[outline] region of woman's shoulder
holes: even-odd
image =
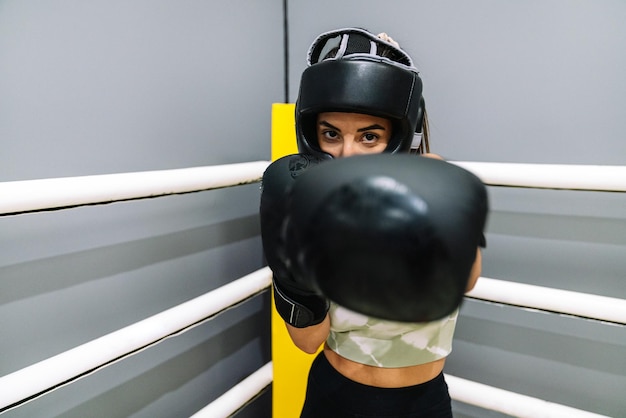
[[[438,154],[432,153],[425,153],[420,156],[422,156],[428,158],[443,160],[444,160],[444,158]]]

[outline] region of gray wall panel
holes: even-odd
[[[260,296],[246,303],[245,309],[237,308],[226,312],[216,319],[195,328],[181,336],[174,337],[136,355],[106,368],[71,385],[57,390],[31,403],[9,412],[4,416],[19,417],[43,416],[48,417],[158,417],[189,416],[217,397],[251,373],[269,356],[269,348],[258,336],[259,332],[269,333],[269,322],[266,296]],[[266,399],[264,409],[257,417],[270,416]]]
[[[0,181],[171,169],[270,159],[270,105],[284,98],[282,62],[282,3],[239,0],[230,2],[170,1],[67,1],[61,2],[0,1]],[[259,184],[163,198],[0,218],[0,376],[140,320],[209,291],[264,266],[257,219]],[[189,416],[269,360],[269,300],[267,294],[257,297],[203,325],[3,415],[8,417],[103,416]],[[241,416],[270,416],[269,392],[244,411]],[[252,48],[252,41],[270,48]]]
[[[546,313],[470,300],[463,306],[453,351],[446,366],[448,373],[515,392],[613,417],[623,417],[624,410],[623,389],[626,385],[626,364],[623,359],[626,348],[626,334],[621,326],[566,316]]]
[[[487,0],[462,1],[402,0],[391,3],[351,0],[338,2],[322,0],[315,3],[289,1],[290,33],[290,97],[295,101],[300,74],[306,65],[306,51],[315,36],[323,31],[348,26],[361,26],[376,32],[387,32],[409,52],[420,70],[424,83],[424,92],[432,128],[434,150],[449,159],[479,161],[602,164],[623,164],[626,159],[626,145],[621,134],[626,128],[626,119],[621,116],[626,105],[626,56],[623,51],[626,40],[622,22],[626,20],[626,4],[618,0],[582,1],[559,0],[522,2]]]

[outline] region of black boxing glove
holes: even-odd
[[[282,158],[272,163],[265,171],[262,180],[262,190],[260,204],[261,233],[263,246],[268,265],[273,272],[273,278],[274,300],[277,311],[284,320],[291,325],[300,328],[317,324],[323,321],[329,308],[328,300],[312,288],[296,282],[290,269],[289,262],[286,257],[286,251],[283,234],[284,224],[288,216],[287,210],[288,192],[292,184],[297,177],[311,166],[321,162],[317,158],[301,154],[294,154]]]
[[[330,299],[349,309],[371,316],[394,321],[423,322],[439,319],[453,312],[462,302],[478,247],[481,243],[488,210],[487,192],[482,182],[470,172],[444,161],[403,154],[375,154],[333,160],[300,175],[292,187],[286,236],[287,255],[291,263],[295,280],[320,291]]]

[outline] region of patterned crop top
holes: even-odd
[[[436,321],[425,323],[413,323],[395,322],[373,318],[347,309],[331,302],[329,313],[331,323],[330,334],[327,340],[328,347],[344,358],[363,364],[390,368],[411,366],[429,363],[448,356],[452,348],[452,341],[458,314],[458,309],[448,316]]]

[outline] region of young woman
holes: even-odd
[[[292,287],[289,281],[276,279],[281,273],[275,270],[275,300],[294,344],[307,353],[314,353],[323,345],[310,370],[305,403],[301,417],[451,417],[451,402],[443,375],[445,360],[450,352],[458,309],[443,318],[428,322],[398,322],[369,317]],[[420,79],[410,57],[386,34],[376,35],[362,29],[350,28],[321,34],[311,47],[308,56],[308,68],[303,72],[296,110],[296,129],[300,153],[323,159],[343,158],[361,154],[390,153],[414,153],[433,158],[441,158],[428,152],[428,127]],[[481,253],[477,247],[475,260],[468,280],[467,291],[473,289],[481,269]],[[293,315],[301,311],[307,315]]]

